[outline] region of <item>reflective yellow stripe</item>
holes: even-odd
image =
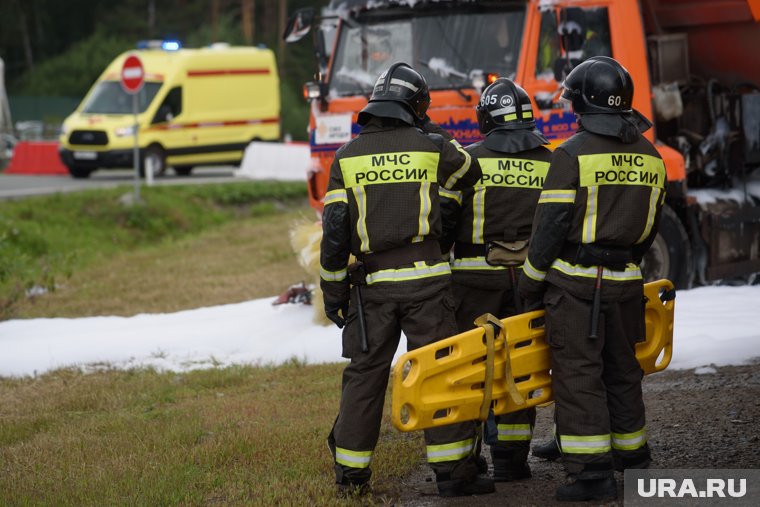
[[[344,281],[347,277],[347,267],[337,271],[329,271],[321,267],[320,268],[320,276],[322,280],[329,281]]]
[[[451,267],[452,271],[481,270],[506,270],[507,268],[503,266],[494,266],[490,265],[486,262],[485,257],[473,257],[469,258],[462,258],[456,259],[452,262]]]
[[[532,437],[532,429],[530,424],[497,424],[498,436],[498,441],[530,441]]]
[[[563,453],[576,454],[596,454],[609,452],[611,449],[610,434],[602,435],[583,436],[567,435],[560,434],[560,439],[561,449]]]
[[[539,198],[538,204],[553,203],[574,203],[576,195],[576,190],[569,189],[565,190],[543,190]]]
[[[357,233],[360,239],[360,252],[370,252],[369,239],[366,222],[366,194],[363,186],[354,186],[352,189],[357,205],[358,210],[357,227],[356,226]]]
[[[646,428],[643,428],[637,432],[622,434],[611,432],[612,442],[612,448],[619,450],[635,450],[641,448],[647,443]]]
[[[548,162],[521,159],[503,158],[481,158],[478,160],[483,174],[479,184],[486,186],[494,186],[516,188],[523,188],[542,189],[549,167]]]
[[[525,275],[534,280],[540,282],[544,280],[546,276],[546,272],[535,269],[530,262],[527,258],[525,262],[523,268]]]
[[[439,187],[438,191],[440,196],[444,198],[452,199],[460,205],[462,204],[462,192],[457,191],[453,191],[447,190],[441,187]]]
[[[517,118],[517,114],[515,113],[507,115],[504,116],[504,121],[509,121],[516,120]]]
[[[555,259],[551,268],[571,276],[576,276],[588,278],[596,278],[597,267],[590,267],[574,265],[560,259]],[[602,274],[603,279],[613,281],[622,281],[641,280],[642,276],[640,268],[634,264],[629,264],[624,271],[617,271],[604,268]]]
[[[452,144],[458,149],[462,149],[462,147],[460,143],[455,139],[451,139],[450,142]]]
[[[649,235],[652,229],[658,207],[658,203],[662,190],[659,188],[651,188],[647,219],[644,230],[639,238],[636,242],[636,244],[642,243]]]
[[[437,182],[437,170],[440,154],[431,152],[398,152],[345,158],[339,160],[341,170],[346,188],[353,188],[360,185],[366,185],[392,183],[419,183],[424,181]]]
[[[450,267],[447,262],[443,262],[432,265],[428,265],[423,262],[416,262],[414,267],[408,268],[382,270],[367,274],[366,280],[368,285],[381,282],[399,282],[445,275],[450,274]]]
[[[582,243],[592,243],[595,241],[596,229],[596,223],[598,203],[598,187],[593,186],[588,188],[588,193],[585,214],[583,222],[582,237]]]
[[[586,187],[601,185],[634,185],[664,188],[666,181],[666,175],[664,163],[661,158],[649,155],[624,153],[608,153],[604,154],[582,155],[578,156],[580,185]]]
[[[533,118],[533,116],[532,111],[523,111],[523,119],[528,118]]]
[[[473,204],[473,222],[472,243],[477,244],[483,244],[484,225],[485,217],[485,197],[486,189],[483,185],[474,187]]]
[[[471,157],[469,153],[460,147],[459,146],[458,151],[465,156],[465,161],[461,167],[455,173],[450,176],[444,185],[445,188],[451,190],[458,180],[468,171],[471,164]]]
[[[418,223],[418,236],[415,240],[415,242],[422,241],[430,232],[429,216],[431,211],[432,205],[430,194],[431,183],[427,182],[423,182],[420,186],[419,192],[420,204]]]
[[[371,462],[373,451],[352,451],[344,448],[336,447],[336,452],[335,461],[340,464],[348,467],[357,468],[368,468]]]
[[[441,445],[428,445],[426,448],[428,463],[437,463],[449,461],[458,461],[470,455],[472,451],[474,443],[474,439],[470,439]]]
[[[333,190],[326,193],[323,202],[325,206],[337,202],[342,202],[347,203],[347,193],[345,189],[336,189],[338,190]]]

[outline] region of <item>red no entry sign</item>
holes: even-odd
[[[127,57],[122,67],[121,74],[121,85],[125,92],[132,94],[138,93],[141,89],[144,83],[144,69],[140,59],[137,55],[133,54]]]

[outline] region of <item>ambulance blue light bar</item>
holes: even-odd
[[[182,48],[180,41],[175,40],[142,40],[137,42],[137,49],[161,49],[167,51],[176,51]]]

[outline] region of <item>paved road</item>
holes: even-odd
[[[0,173],[0,200],[22,198],[32,196],[68,192],[98,188],[109,188],[121,186],[134,186],[134,172],[130,170],[101,170],[94,172],[89,179],[74,179],[67,175],[56,176],[44,175],[8,175]],[[240,181],[251,181],[246,178],[235,176],[235,167],[211,167],[195,169],[190,177],[176,177],[170,169],[167,175],[154,180],[155,185],[221,183]]]

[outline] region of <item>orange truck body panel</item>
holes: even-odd
[[[528,0],[526,7],[521,49],[515,79],[534,98],[538,93],[555,95],[555,108],[540,110],[534,102],[538,126],[551,142],[551,148],[558,146],[577,129],[576,116],[567,108],[556,104],[561,85],[552,79],[538,78],[536,71],[542,8],[580,7],[585,8],[606,7],[609,17],[609,30],[612,55],[628,69],[635,82],[634,107],[649,119],[653,120],[652,96],[646,33],[663,29],[684,31],[689,34],[689,47],[694,65],[703,65],[714,75],[739,75],[760,82],[760,66],[756,60],[748,57],[753,51],[737,51],[737,47],[754,48],[760,45],[760,30],[757,23],[760,18],[760,0],[647,0],[642,2],[631,0],[557,0],[553,2]],[[323,117],[351,113],[351,137],[357,135],[360,129],[356,122],[357,114],[368,101],[364,96],[328,98],[326,102],[312,101],[309,130],[312,153],[312,166],[309,176],[309,195],[311,206],[320,212],[334,154],[342,143],[317,145],[313,135]],[[474,109],[480,94],[474,89],[463,89],[469,100],[454,90],[432,90],[429,116],[446,129],[464,146],[481,140]],[[665,162],[669,181],[677,182],[686,179],[685,161],[679,152],[659,142],[657,146]],[[654,127],[645,134],[648,139],[655,141]]]

